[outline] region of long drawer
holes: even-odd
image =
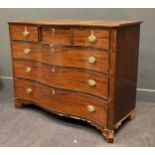
[[[14,76],[20,78],[24,78],[34,80],[41,82],[50,86],[56,87],[69,89],[92,94],[107,99],[108,97],[108,77],[103,74],[91,71],[79,69],[54,66],[48,65],[41,63],[29,61],[19,60],[14,60]]]
[[[105,125],[107,120],[107,108],[108,104],[103,100],[95,97],[83,94],[76,92],[60,90],[60,89],[51,88],[41,84],[27,80],[19,80],[19,79],[14,81],[15,85],[15,97],[18,98],[26,99],[38,104],[39,105],[50,110],[51,110],[62,113],[68,114],[95,121],[103,125]]]
[[[109,70],[109,52],[102,50],[92,49],[88,48],[76,47],[51,47],[48,45],[36,43],[32,43],[20,42],[12,41],[13,58],[25,59],[30,60],[35,60],[41,62],[50,64],[55,65],[66,66],[73,67],[90,69],[96,71],[108,74]]]

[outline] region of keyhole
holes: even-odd
[[[52,72],[55,72],[55,68],[53,66],[52,68]]]

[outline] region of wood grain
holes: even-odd
[[[103,50],[92,49],[88,48],[72,47],[54,47],[52,48],[48,45],[36,43],[30,43],[13,41],[12,44],[13,54],[13,58],[20,59],[32,60],[41,62],[53,65],[67,66],[70,67],[83,68],[92,70],[100,72],[107,74],[109,73],[109,53]],[[88,60],[88,59],[91,55],[92,56],[96,58],[96,62],[93,64],[89,63]],[[27,55],[24,54],[24,50],[25,48],[29,48],[31,52]]]
[[[136,95],[137,77],[138,61],[139,45],[139,41],[140,25],[132,25],[134,26],[122,27],[122,28],[118,30],[118,41],[117,60],[116,66],[117,70],[116,79],[117,79],[116,84],[116,97],[114,113],[114,123],[116,123],[121,120],[121,118],[125,117],[127,114],[135,109],[136,103]]]
[[[37,25],[56,26],[74,26],[72,27],[78,26],[89,27],[87,26],[92,27],[105,27],[109,28],[118,27],[137,25],[138,25],[143,22],[139,20],[117,21],[111,21],[95,20],[79,20],[75,19],[77,20],[71,19],[49,19],[51,20],[46,19],[34,20],[35,19],[31,20],[15,21],[10,21],[9,24],[31,24],[35,25],[39,26]]]
[[[34,82],[26,80],[21,80],[17,79],[19,80],[15,80],[15,94],[16,98],[21,98],[30,100],[35,103],[35,102],[43,107],[47,107],[47,108],[52,110],[58,112],[69,114],[80,117],[89,119],[99,123],[100,124],[105,125],[106,123],[107,116],[106,115],[107,108],[107,104],[105,101],[95,97],[75,92],[59,90],[54,88],[55,94],[52,94],[53,88],[42,85],[36,82]],[[92,105],[96,108],[94,112],[90,112],[86,109],[88,105]],[[34,91],[30,94],[27,94],[26,91],[27,88],[30,88]]]
[[[117,56],[118,43],[117,45],[118,39],[118,30],[114,28],[112,29],[111,29],[110,46],[111,46],[110,57],[110,68],[109,85],[109,97],[108,101],[109,100],[108,117],[108,125],[107,123],[108,129],[113,130],[114,130],[114,114],[115,106],[118,106],[115,104],[116,98],[116,78],[117,70],[116,66]],[[118,78],[117,80],[119,80]],[[123,109],[122,110],[123,112]]]
[[[70,27],[42,27],[41,30],[41,41],[47,43],[54,45],[71,45],[72,41],[72,32]]]
[[[38,28],[35,26],[21,25],[10,25],[10,35],[12,40],[19,40],[28,41],[32,41],[37,42],[38,40]],[[25,26],[30,34],[28,38],[24,38],[23,35],[23,33],[25,29]]]
[[[15,60],[14,63],[14,73],[15,77],[22,78],[24,78],[38,81],[53,87],[64,88],[77,91],[88,93],[107,99],[108,97],[108,77],[105,76],[99,73],[97,73],[85,70],[81,70],[77,69],[69,68],[54,66],[47,65],[40,63],[28,61],[19,60]],[[89,86],[87,81],[90,79],[96,81],[96,86]],[[26,67],[30,67],[32,70],[32,71],[28,73],[24,70],[26,70]],[[53,71],[54,69],[54,73]]]
[[[109,50],[109,30],[101,28],[74,28],[73,31],[73,45],[78,46],[94,47],[98,48],[105,49]],[[92,43],[88,41],[88,37],[91,35],[91,31],[92,31],[94,32],[94,36],[98,39],[93,43]]]

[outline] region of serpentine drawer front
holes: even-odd
[[[62,66],[79,68],[83,68],[100,72],[107,74],[109,73],[109,52],[107,51],[96,49],[80,47],[52,47],[51,49],[50,45],[46,45],[37,43],[17,42],[12,42],[13,58],[22,59],[32,60],[36,61],[36,60],[40,62],[45,63],[52,65]]]
[[[39,105],[48,109],[49,108],[54,111],[56,112],[63,113],[68,115],[72,115],[76,117],[80,117],[94,121],[97,123],[106,124],[107,116],[106,114],[107,110],[107,102],[106,102],[102,99],[85,94],[76,92],[63,90],[54,88],[52,87],[48,87],[42,84],[27,80],[15,80],[15,86],[16,94],[19,98],[23,98],[33,102],[37,102],[41,104]],[[46,100],[44,100],[44,99],[46,95]],[[91,109],[92,106],[92,111]]]
[[[77,69],[61,67],[48,65],[36,62],[26,61],[22,60],[15,60],[14,63],[14,76],[18,78],[31,79],[31,80],[35,79],[36,81],[41,82],[44,84],[49,85],[54,87],[63,88],[71,90],[79,91],[102,97],[106,99],[108,98],[108,77],[103,75],[100,73],[95,73],[91,71],[85,71]]]
[[[44,20],[38,21],[15,21],[9,22],[10,37],[12,53],[14,82],[15,102],[15,108],[21,108],[25,105],[30,104],[35,104],[52,113],[58,114],[58,115],[87,121],[101,131],[104,139],[108,142],[113,142],[114,132],[121,124],[124,120],[128,118],[132,119],[135,114],[136,90],[139,41],[140,25],[141,21],[118,21],[114,22],[66,20]]]

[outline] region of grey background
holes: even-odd
[[[139,58],[138,81],[138,88],[151,89],[155,89],[155,84],[154,80],[155,78],[155,72],[154,67],[155,63],[155,30],[154,32],[155,24],[154,18],[155,16],[155,9],[0,9],[0,76],[1,76],[0,80],[2,85],[9,87],[11,86],[11,80],[3,79],[2,75],[8,77],[12,76],[11,65],[11,54],[10,50],[9,37],[7,21],[14,20],[40,19],[60,18],[61,19],[83,19],[104,20],[130,20],[134,19],[143,20],[144,23],[141,26],[140,49]],[[139,97],[147,99],[155,98],[155,92],[139,91],[138,93]]]

